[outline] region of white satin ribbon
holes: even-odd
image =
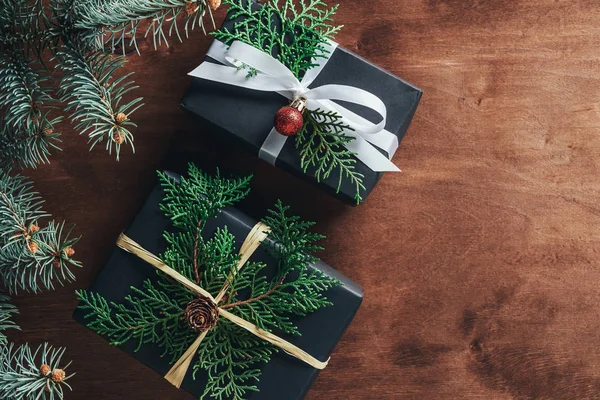
[[[322,63],[308,71],[300,82],[287,67],[270,55],[245,43],[238,41],[233,42],[229,48],[222,42],[215,40],[207,55],[222,64],[205,62],[188,74],[198,78],[259,91],[275,92],[291,100],[301,97],[307,99],[307,108],[314,110],[319,108],[326,111],[333,111],[341,115],[343,121],[355,130],[344,130],[344,134],[356,139],[346,144],[346,148],[356,154],[357,158],[375,172],[397,172],[401,171],[390,160],[398,148],[398,137],[386,130],[387,110],[385,104],[376,96],[362,89],[345,85],[329,84],[314,88],[308,88],[319,75],[329,58],[318,60]],[[260,149],[259,157],[274,165],[288,137],[280,134],[273,128]],[[357,104],[371,109],[379,114],[383,120],[375,124],[334,102],[334,100]],[[326,54],[331,55],[338,45],[330,40]],[[248,78],[248,68],[252,68],[258,72],[255,76]],[[374,147],[380,147],[389,154],[389,159]]]

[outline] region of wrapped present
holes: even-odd
[[[76,319],[157,372],[171,383],[201,398],[232,399],[302,399],[320,370],[325,367],[334,348],[358,310],[364,292],[360,287],[310,254],[319,248],[314,241],[322,237],[309,231],[311,224],[290,216],[287,208],[278,203],[270,214],[258,223],[230,205],[247,195],[248,179],[227,179],[207,176],[191,165],[188,179],[167,173],[161,175],[161,184],[155,188],[129,228],[119,238],[116,250],[89,289],[78,293],[80,304],[74,315]]]
[[[349,51],[331,40],[338,28],[331,25],[331,18],[337,7],[328,8],[319,0],[310,0],[307,4],[294,6],[292,0],[262,4],[244,0],[226,0],[230,11],[203,63],[189,74],[194,78],[182,101],[182,107],[198,118],[206,135],[226,135],[245,145],[262,159],[322,188],[347,203],[358,204],[369,195],[385,172],[401,170],[390,161],[406,132],[422,95],[421,90]]]

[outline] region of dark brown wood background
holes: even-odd
[[[364,305],[309,395],[309,399],[600,399],[599,179],[600,169],[600,4],[595,0],[343,0],[337,19],[345,28],[338,37],[339,43],[424,89],[424,97],[412,125],[394,160],[405,172],[386,175],[367,202],[358,208],[348,207],[242,152],[220,158],[256,173],[249,211],[258,213],[279,196],[307,218],[319,221],[318,228],[328,236],[322,258],[367,289]],[[120,163],[99,148],[88,154],[86,139],[64,124],[64,151],[53,156],[50,165],[28,172],[47,201],[47,211],[76,224],[75,232],[84,236],[75,251],[84,264],[76,283],[52,293],[17,298],[23,332],[10,335],[17,343],[49,341],[67,347],[76,375],[71,382],[75,390],[68,399],[186,399],[191,398],[71,319],[76,302],[73,289],[87,287],[106,261],[119,232],[127,225],[153,184],[156,170],[174,137],[198,130],[177,105],[190,79],[185,74],[200,62],[211,40],[197,32],[184,42],[155,50],[143,43],[143,56],[131,55],[127,70],[135,70],[146,105],[136,116],[136,155],[124,150]],[[223,150],[206,140],[204,153],[208,159]]]

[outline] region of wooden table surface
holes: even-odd
[[[336,21],[346,26],[338,37],[339,43],[423,89],[424,97],[406,137],[394,159],[404,172],[385,176],[370,198],[359,208],[348,207],[244,153],[217,146],[206,137],[201,155],[256,174],[248,210],[258,214],[279,197],[304,217],[318,221],[318,229],[328,236],[322,258],[365,287],[366,297],[361,310],[308,396],[312,399],[600,399],[600,289],[599,282],[600,104],[600,4],[594,0],[343,0]],[[154,183],[155,173],[173,138],[199,130],[177,104],[190,80],[185,74],[200,62],[211,40],[198,31],[185,41],[153,51],[149,43],[142,44],[143,56],[131,55],[126,69],[135,71],[146,105],[136,116],[136,155],[124,150],[120,163],[99,148],[88,154],[86,139],[64,124],[64,151],[53,156],[50,165],[28,172],[47,201],[46,210],[76,225],[75,232],[84,236],[75,251],[85,267],[77,272],[77,283],[52,293],[17,298],[23,332],[10,334],[16,343],[49,341],[68,348],[67,357],[73,360],[73,393],[67,399],[190,399],[153,372],[70,319],[76,304],[74,289],[87,287],[107,260],[119,232],[126,227]]]

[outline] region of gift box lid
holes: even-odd
[[[273,119],[278,110],[290,102],[278,93],[256,91],[194,78],[181,103],[182,108],[203,121],[203,135],[229,135],[235,137],[251,151],[257,154],[273,127]],[[346,49],[338,46],[315,81],[309,86],[313,88],[327,84],[347,85],[363,89],[379,97],[387,107],[388,115],[386,129],[397,136],[400,142],[403,138],[414,115],[422,95],[421,90]],[[301,158],[293,140],[288,139],[276,161],[275,165],[308,182],[316,185],[347,203],[356,204],[355,195],[356,189],[353,183],[345,178],[337,193],[339,175],[335,173],[318,183],[313,168],[309,168],[305,174],[301,167]],[[360,161],[356,161],[355,170],[364,175],[363,182],[365,189],[361,191],[361,196],[364,201],[384,174],[380,172],[374,172]],[[339,102],[343,106],[371,121],[376,123],[377,114],[363,107],[352,104]],[[229,15],[222,26],[227,29],[233,29],[234,22]],[[217,62],[207,57],[204,62]]]
[[[362,301],[363,295],[362,288],[321,261],[309,268],[315,268],[342,282],[342,286],[334,287],[327,291],[326,296],[334,305],[319,310],[305,317],[293,319],[303,336],[297,337],[281,336],[320,360],[327,360],[352,320]],[[302,399],[318,374],[317,370],[281,352],[273,355],[270,362],[261,366],[261,378],[258,384],[259,392],[250,395],[249,399]],[[131,291],[131,287],[140,287],[145,279],[155,280],[157,276],[153,268],[137,257],[117,247],[104,267],[88,290],[102,295],[106,300],[121,303]],[[163,189],[158,185],[152,192],[136,217],[125,233],[153,254],[161,254],[167,246],[161,234],[170,228],[170,222],[159,208],[159,204],[163,196]],[[216,229],[226,226],[235,237],[238,249],[256,221],[233,207],[226,209],[216,218],[207,223],[203,235],[212,235]],[[171,367],[169,357],[160,357],[163,350],[156,345],[150,344],[142,346],[139,351],[135,351],[136,344],[131,341],[119,347],[164,377]],[[193,380],[191,367],[182,383],[182,388],[197,397],[203,393],[206,380],[204,373],[201,369]],[[252,260],[262,261],[271,267],[277,264],[262,245],[252,256]],[[78,308],[73,315],[76,320],[85,325],[90,321],[85,318],[86,312]]]

